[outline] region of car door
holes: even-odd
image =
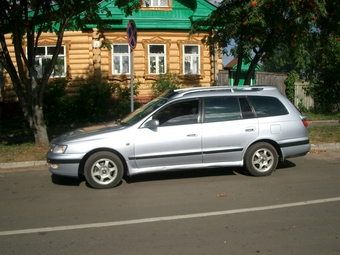
[[[253,113],[246,98],[244,97],[214,97],[210,98],[205,98],[203,104],[202,142],[203,159],[203,163],[229,162],[242,160],[243,151],[258,135],[258,122]]]
[[[136,164],[139,169],[144,168],[149,168],[144,170],[150,171],[150,168],[164,168],[165,169],[175,166],[202,163],[201,140],[201,124],[198,123],[198,112],[199,102],[196,98],[195,100],[184,101],[170,105],[159,111],[149,119],[158,120],[160,124],[157,128],[146,128],[142,127],[137,130],[135,141],[135,156]]]

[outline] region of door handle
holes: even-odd
[[[187,137],[197,137],[197,134],[188,134]]]
[[[247,132],[251,132],[255,131],[255,128],[251,127],[253,128],[246,128],[245,131]]]

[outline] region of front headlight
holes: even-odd
[[[52,153],[61,154],[65,153],[66,149],[67,149],[67,145],[63,145],[51,144],[50,149],[50,150]]]

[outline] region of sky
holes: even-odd
[[[222,62],[223,66],[227,65],[234,57],[232,56],[223,55],[222,58]],[[219,2],[223,1],[221,0],[206,0],[209,2],[215,5],[216,6],[218,6]]]
[[[230,61],[234,59],[234,56],[230,56],[224,55],[222,57],[222,62],[223,66],[227,65]]]

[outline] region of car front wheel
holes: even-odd
[[[85,177],[88,184],[94,188],[101,189],[112,188],[118,185],[122,179],[124,171],[124,167],[122,162],[118,156],[110,152],[97,152],[89,157],[84,166]]]
[[[278,157],[277,152],[274,147],[270,144],[264,142],[260,142],[251,146],[247,151],[244,158],[244,165],[249,174],[259,177],[262,176],[267,176],[271,174],[276,168],[278,163]]]

